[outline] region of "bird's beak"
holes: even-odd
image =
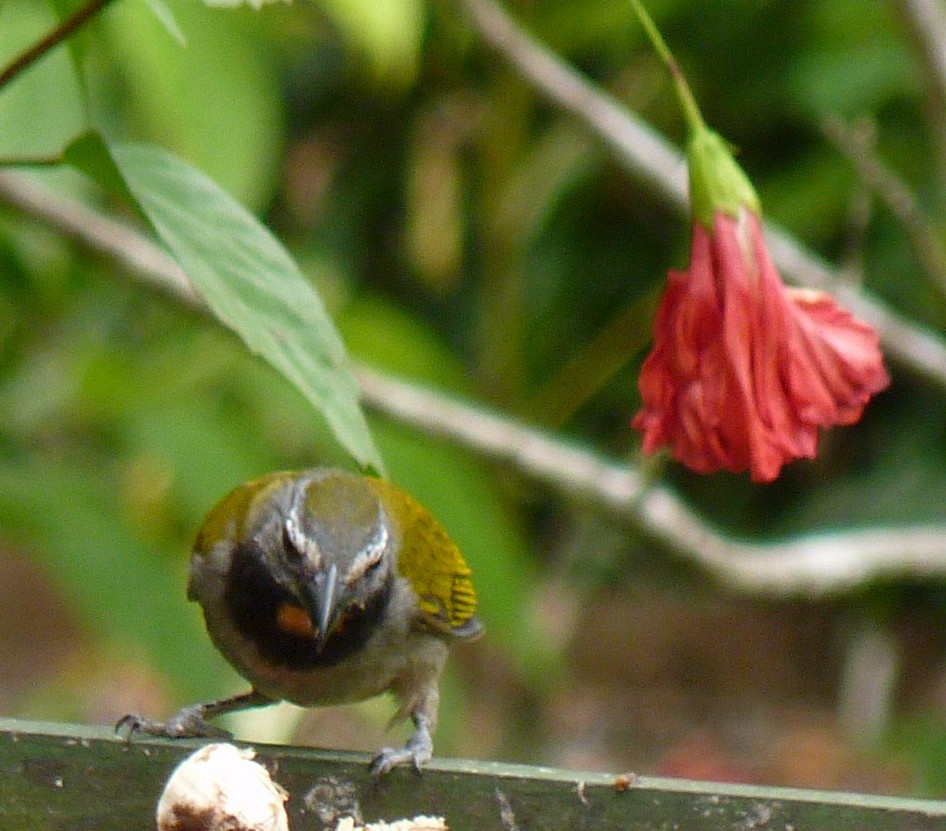
[[[307,587],[305,600],[307,609],[316,631],[316,647],[318,652],[322,651],[339,621],[337,567],[333,564],[327,569],[317,573]]]

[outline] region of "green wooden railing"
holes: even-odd
[[[367,757],[356,754],[256,744],[257,757],[289,793],[288,812],[292,831],[334,828],[339,817],[353,813],[367,821],[394,820],[422,814],[444,816],[451,831],[531,831],[539,829],[657,831],[903,831],[946,830],[946,802],[805,790],[728,785],[650,778],[630,782],[615,775],[581,774],[539,767],[437,759],[421,773],[400,769],[379,780],[367,771]],[[0,719],[0,830],[9,831],[153,830],[155,805],[170,771],[201,742],[139,738],[129,745],[104,728],[63,724],[41,724]]]

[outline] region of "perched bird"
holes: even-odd
[[[207,723],[209,717],[284,700],[303,706],[322,706],[361,701],[390,690],[401,705],[393,720],[410,716],[416,729],[403,748],[384,747],[374,758],[371,769],[380,774],[407,762],[418,768],[431,758],[439,701],[439,683],[450,641],[475,639],[482,633],[470,571],[459,550],[437,520],[411,496],[387,481],[327,468],[276,473],[246,483],[226,495],[209,514],[197,536],[191,561],[188,596],[202,606],[208,632],[217,649],[252,685],[252,691],[228,699],[186,707],[165,723],[130,715],[119,721],[119,729],[165,736],[218,736],[225,732]]]

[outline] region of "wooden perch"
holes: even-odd
[[[946,802],[842,793],[706,783],[618,775],[573,773],[541,767],[436,759],[420,774],[402,768],[379,780],[368,772],[368,756],[286,746],[256,745],[257,758],[288,793],[289,825],[295,831],[337,828],[339,821],[352,816],[357,824],[414,817],[421,814],[442,817],[451,831],[529,831],[533,829],[579,831],[680,829],[684,831],[788,831],[922,831],[946,828]],[[172,769],[202,741],[139,738],[129,745],[106,728],[61,724],[41,724],[0,719],[0,827],[5,831],[72,831],[76,829],[153,829],[155,806]]]

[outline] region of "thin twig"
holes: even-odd
[[[946,106],[946,13],[940,0],[899,0],[905,16],[920,46],[924,61],[933,89],[943,105]]]
[[[854,589],[873,579],[899,577],[946,577],[946,526],[933,526],[867,529],[809,535],[773,543],[755,543],[730,539],[716,531],[665,486],[651,484],[635,466],[615,464],[516,421],[361,366],[357,371],[365,402],[375,410],[427,432],[461,444],[502,463],[513,465],[525,474],[575,498],[591,501],[637,523],[641,528],[734,589],[756,594],[814,596]],[[7,203],[88,247],[111,258],[143,283],[157,287],[192,307],[203,307],[177,263],[152,241],[126,225],[104,217],[64,196],[53,194],[21,174],[0,171],[0,204]]]
[[[504,57],[540,92],[561,108],[573,114],[599,137],[632,175],[646,182],[672,205],[683,211],[687,209],[686,171],[684,159],[669,143],[610,96],[592,85],[522,30],[494,0],[460,0],[483,39]],[[836,270],[798,244],[789,234],[766,222],[766,237],[773,260],[782,273],[802,284],[832,292],[858,317],[878,331],[887,354],[898,359],[918,373],[946,388],[946,342],[938,335],[910,321],[867,292],[840,281]]]
[[[853,165],[863,181],[883,202],[894,215],[908,235],[927,275],[933,280],[940,292],[946,294],[946,251],[940,239],[905,183],[877,157],[863,131],[848,125],[838,118],[831,118],[824,121],[822,128],[824,133]]]
[[[16,58],[0,72],[0,89],[7,85],[18,75],[74,33],[82,26],[109,4],[112,0],[92,0],[87,5],[80,8]]]

